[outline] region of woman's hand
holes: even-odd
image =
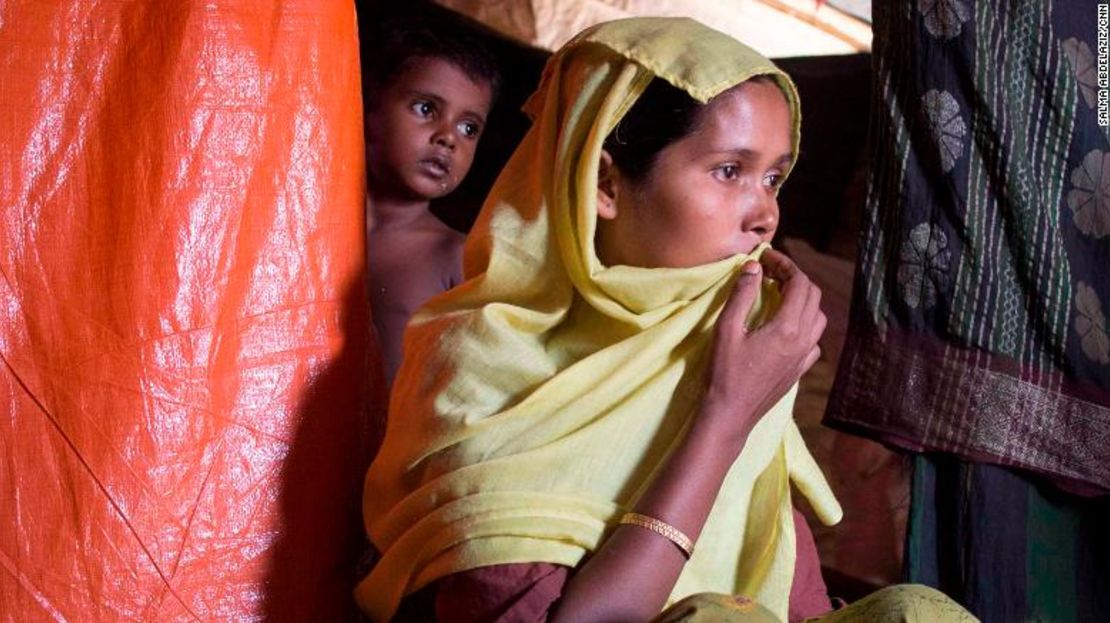
[[[634,508],[636,512],[665,521],[696,542],[721,486],[754,425],[819,357],[817,342],[827,322],[819,308],[820,292],[786,255],[770,250],[763,255],[763,266],[753,263],[745,267],[718,322],[708,392],[690,432],[667,459]],[[551,617],[552,622],[648,620],[661,611],[685,563],[685,557],[673,543],[655,533],[635,526],[620,525],[591,558],[571,577]],[[783,303],[772,319],[763,326],[748,333],[745,323],[755,300],[764,274],[782,283]]]
[[[703,420],[732,442],[735,452],[739,452],[755,424],[820,357],[818,341],[826,326],[826,318],[820,309],[821,292],[787,256],[775,250],[767,250],[758,263],[752,262],[745,265],[717,324],[708,389],[701,413]],[[763,274],[781,283],[782,305],[764,326],[749,330],[746,322],[758,294]]]
[[[635,506],[635,511],[668,523],[696,542],[722,484],[754,425],[818,358],[817,340],[825,327],[825,317],[819,310],[820,292],[784,254],[767,250],[760,264],[746,266],[718,322],[708,393],[688,434],[665,462]],[[655,533],[635,526],[621,525],[569,580],[550,620],[554,623],[587,621],[648,620],[661,611],[685,563],[685,557],[673,543]],[[768,324],[748,333],[745,323],[758,293],[764,273],[782,284],[783,304]]]

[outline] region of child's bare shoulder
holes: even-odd
[[[378,264],[373,267],[392,276],[385,279],[395,282],[394,286],[404,285],[406,289],[416,288],[421,294],[430,296],[454,286],[461,280],[462,247],[465,241],[465,235],[449,227],[430,214],[424,218],[402,227],[385,228],[372,232],[371,246],[372,258]]]

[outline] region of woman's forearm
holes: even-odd
[[[650,530],[632,525],[620,525],[593,556],[574,574],[566,586],[551,619],[555,622],[626,621],[648,621],[661,611],[686,561],[683,552],[668,539]],[[669,458],[636,507],[635,512],[661,520],[677,528],[696,542],[724,479],[745,439],[729,438],[717,433],[711,418],[697,417],[685,440]]]

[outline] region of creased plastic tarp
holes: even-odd
[[[0,2],[0,521],[0,620],[12,621],[342,620],[351,608],[352,567],[359,553],[359,499],[378,362],[371,347],[363,285],[363,156],[354,6],[306,1],[72,2]]]

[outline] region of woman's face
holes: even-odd
[[[791,114],[784,95],[772,81],[747,81],[717,96],[698,113],[692,132],[661,150],[644,180],[633,182],[612,165],[607,153],[603,153],[599,182],[598,221],[596,245],[599,258],[607,267],[619,264],[646,267],[686,267],[713,262],[741,253],[749,253],[761,242],[770,240],[776,230],[779,214],[777,196],[779,186],[792,161]]]

